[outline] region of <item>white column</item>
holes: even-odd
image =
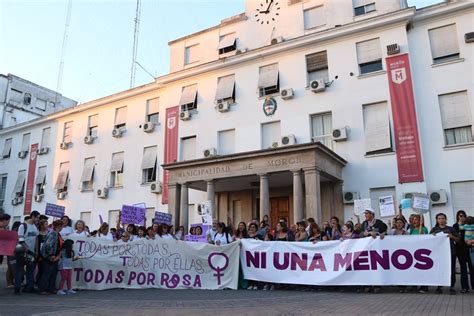
[[[180,225],[185,227],[185,232],[187,232],[189,228],[189,220],[188,191],[188,184],[186,183],[182,183],[181,186],[180,207]]]
[[[304,214],[303,193],[302,174],[301,170],[294,170],[293,172],[292,170],[293,176],[293,214],[294,218],[293,219],[293,223],[296,223],[304,218]]]
[[[263,220],[264,215],[266,215],[270,218],[270,206],[269,189],[269,185],[268,174],[260,174],[260,216],[261,216],[260,220]]]
[[[215,181],[213,180],[207,180],[207,200],[211,201],[210,202],[211,213],[213,218],[217,218],[215,200]]]
[[[306,210],[306,218],[313,217],[320,226],[322,224],[321,203],[320,180],[320,170],[315,167],[303,169],[305,178],[305,188]]]

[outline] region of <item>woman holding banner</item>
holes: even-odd
[[[105,239],[110,241],[114,241],[114,237],[113,236],[109,231],[109,227],[108,223],[104,222],[104,224],[103,222],[98,230],[97,237],[100,238]]]
[[[75,229],[74,233],[71,234],[71,236],[78,237],[89,237],[89,233],[86,230],[86,226],[84,221],[82,220],[77,220],[75,224]]]

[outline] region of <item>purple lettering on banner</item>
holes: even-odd
[[[65,212],[65,207],[63,206],[50,203],[46,203],[45,214],[50,216],[60,218],[64,216]]]
[[[301,254],[301,258],[297,253],[291,253],[291,270],[296,270],[296,266],[298,266],[302,271],[306,271],[307,269],[307,265],[308,255],[305,253]]]
[[[345,268],[346,271],[351,271],[352,269],[352,264],[351,266],[352,258],[352,253],[347,253],[343,258],[342,254],[338,253],[336,253],[334,257],[334,271],[339,271],[339,267],[344,268]]]
[[[428,256],[432,253],[429,249],[419,249],[414,252],[414,257],[418,262],[413,266],[416,268],[422,270],[428,270],[432,268],[434,264],[433,260]]]
[[[144,208],[126,205],[123,205],[121,211],[121,223],[126,224],[138,224],[142,222],[143,222],[146,217],[146,209]]]
[[[391,257],[392,265],[398,269],[400,270],[404,270],[408,269],[412,266],[413,260],[413,258],[410,252],[404,249],[400,249],[393,252]],[[400,262],[399,257],[401,256],[405,257],[405,261],[404,263]]]
[[[385,270],[389,270],[390,268],[390,264],[389,251],[387,250],[382,250],[382,256],[380,256],[378,252],[374,250],[370,250],[370,256],[371,270],[376,270],[378,269],[377,264],[378,264]]]
[[[273,264],[276,269],[281,270],[285,270],[288,268],[289,264],[289,260],[290,254],[286,252],[283,255],[283,263],[281,264],[279,263],[279,259],[280,253],[276,252],[275,251],[273,258]]]
[[[103,281],[105,276],[104,277],[104,273],[100,270],[97,270],[95,274],[94,282],[97,284],[102,282]]]
[[[312,261],[309,268],[309,271],[315,271],[313,270],[318,269],[321,271],[327,271],[322,255],[319,253],[315,253],[313,257]]]
[[[266,252],[254,252],[254,256],[250,251],[245,251],[246,257],[246,263],[247,267],[251,267],[251,263],[255,268],[260,268],[265,269],[266,267]]]
[[[356,252],[354,253],[353,266],[355,271],[362,270],[370,270],[368,254],[368,251],[359,251],[361,252]]]
[[[156,211],[155,214],[153,223],[161,224],[165,223],[163,224],[171,225],[172,219],[172,214],[165,213]]]

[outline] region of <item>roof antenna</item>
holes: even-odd
[[[59,69],[57,81],[56,92],[56,105],[58,102],[58,95],[61,91],[62,87],[62,78],[64,66],[64,60],[68,37],[72,5],[72,0],[69,0],[68,3],[66,18],[65,26],[61,51],[61,55],[60,60]]]
[[[134,88],[135,79],[136,67],[136,63],[138,44],[139,30],[140,18],[141,4],[141,0],[137,0],[136,13],[135,20],[134,38],[133,49],[132,60],[131,73],[130,84],[130,88]]]

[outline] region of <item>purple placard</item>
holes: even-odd
[[[65,207],[63,206],[50,203],[47,203],[46,206],[45,210],[45,214],[50,216],[60,218],[64,216],[65,212]]]
[[[146,209],[140,207],[136,207],[127,205],[123,205],[122,207],[121,214],[121,219],[120,219],[122,224],[138,224],[144,221],[146,214]]]
[[[207,237],[207,232],[210,228],[212,226],[200,224],[192,224],[189,226],[194,227],[198,227],[199,225],[202,229],[202,235]]]
[[[171,225],[172,218],[172,214],[165,213],[156,211],[155,214],[154,219],[154,223],[160,224],[165,223],[163,224]]]
[[[185,241],[197,242],[208,243],[206,235],[185,235]]]

